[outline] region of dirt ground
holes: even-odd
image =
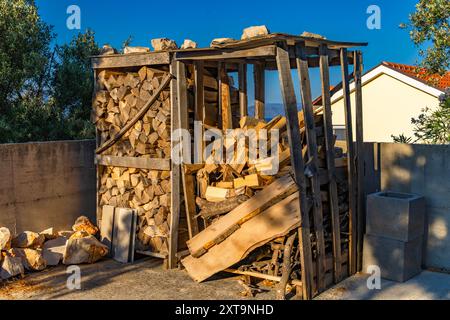
[[[222,273],[203,283],[196,283],[188,275],[185,270],[163,270],[161,259],[151,258],[138,259],[134,264],[122,264],[110,259],[105,260],[91,265],[81,265],[81,289],[70,290],[67,286],[67,280],[70,275],[66,273],[66,266],[60,266],[47,269],[41,272],[29,273],[22,279],[0,283],[0,300],[9,299],[65,299],[74,300],[81,299],[90,300],[94,299],[99,300],[115,299],[122,300],[143,300],[148,299],[157,300],[188,299],[201,300],[230,299],[275,299],[275,292],[268,290],[258,294],[254,297],[244,297],[239,293],[244,290],[238,282],[239,277],[233,275]],[[346,279],[320,295],[316,299],[348,300],[361,299],[450,299],[450,274],[425,271],[406,282],[398,283],[386,280],[381,280],[381,290],[368,290],[367,285],[367,275],[358,274]]]
[[[138,259],[134,264],[122,264],[110,259],[90,265],[80,265],[81,273],[81,289],[68,290],[67,285],[67,280],[70,275],[66,273],[66,266],[58,266],[38,272],[28,274],[22,279],[0,284],[0,299],[67,299],[71,300],[84,299],[88,300],[95,299],[141,300],[146,299],[162,300],[181,299],[193,299],[197,300],[216,299],[252,299],[238,294],[244,290],[238,282],[238,277],[223,274],[211,280],[199,284],[193,281],[184,270],[163,270],[161,259],[151,258]],[[256,294],[255,299],[275,299],[274,291]]]

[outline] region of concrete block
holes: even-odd
[[[112,206],[108,205],[104,205],[102,209],[102,217],[100,221],[100,240],[103,244],[107,246],[110,254],[111,256],[112,250],[113,232],[114,220],[114,216],[115,208]]]
[[[386,191],[374,193],[367,196],[367,205],[366,234],[375,235],[403,241],[408,241],[424,234],[425,228],[425,199],[421,196],[412,194]]]
[[[381,273],[381,277],[386,279],[403,282],[418,274],[421,270],[422,255],[423,235],[406,242],[384,237],[369,235],[365,235],[364,242],[363,265],[364,272],[370,264],[379,266]]]

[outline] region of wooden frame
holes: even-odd
[[[238,72],[239,92],[239,112],[241,117],[248,115],[247,78],[247,64],[254,64],[255,96],[255,117],[264,119],[264,70],[278,70],[286,118],[286,127],[289,143],[294,178],[299,188],[301,220],[298,234],[301,251],[302,279],[296,285],[301,288],[303,298],[309,299],[329,286],[329,275],[326,271],[332,270],[332,279],[336,284],[347,274],[352,274],[361,269],[362,239],[364,224],[364,216],[362,145],[363,140],[361,79],[362,67],[362,55],[360,51],[347,51],[350,47],[367,45],[363,43],[336,42],[322,39],[274,34],[264,38],[236,41],[209,48],[92,57],[94,78],[101,69],[130,68],[165,64],[176,78],[170,79],[170,89],[172,122],[171,133],[178,128],[189,129],[189,123],[186,70],[186,64],[193,63],[194,79],[194,119],[202,122],[202,134],[206,115],[204,83],[206,68],[218,68],[218,93],[219,124],[223,129],[232,128],[230,86],[226,72]],[[181,165],[167,159],[157,159],[96,155],[98,189],[100,185],[100,171],[103,166],[119,166],[171,171],[171,219],[168,255],[153,255],[167,258],[168,266],[174,269],[178,264],[178,227],[180,216],[181,191],[185,202],[187,223],[190,239],[198,232],[194,192],[195,171],[189,172],[181,169]],[[347,235],[341,234],[334,157],[334,142],[331,112],[331,95],[342,88],[344,96],[348,151],[347,169],[349,174],[349,203],[350,229],[348,254],[341,246],[341,239]],[[309,77],[309,68],[320,68],[324,122],[324,132],[329,198],[332,228],[332,261],[325,252],[323,225],[323,210],[320,198],[320,184],[318,174],[305,177],[305,163],[317,167],[318,152],[311,93],[311,85]],[[305,127],[303,131],[299,130],[299,116],[297,112],[297,101],[291,71],[294,67],[298,71]],[[330,91],[330,66],[340,66],[342,74],[342,83]],[[355,79],[355,105],[356,127],[353,133],[349,85],[351,78]],[[310,238],[311,230],[317,237],[318,257],[313,262]],[[305,161],[302,154],[302,134],[305,134],[308,150]],[[307,186],[311,186],[312,203],[307,199]],[[98,195],[97,191],[97,219],[101,218]],[[309,225],[310,207],[314,225]],[[350,76],[348,69],[349,64],[354,66]],[[348,273],[345,267],[344,260],[348,259]],[[99,149],[99,137],[97,133],[97,147]],[[193,159],[184,159],[187,164]],[[203,154],[204,145],[199,149]],[[171,142],[172,151],[175,145]],[[356,148],[353,142],[355,136]]]

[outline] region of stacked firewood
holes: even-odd
[[[136,209],[139,217],[138,221],[136,250],[150,250],[157,253],[167,253],[170,220],[170,196],[171,190],[170,171],[155,170],[121,167],[106,166],[100,168],[101,186],[99,190],[99,206],[109,205]],[[120,130],[130,122],[153,96],[161,85],[164,77],[168,74],[168,70],[144,67],[132,72],[101,71],[97,76],[97,85],[94,105],[93,120],[98,130],[100,137],[100,145],[114,138]],[[171,150],[170,135],[171,118],[170,111],[170,92],[168,88],[162,91],[146,113],[109,148],[102,153],[110,156],[170,159]]]
[[[290,153],[286,130],[286,118],[278,116],[268,122],[248,117],[241,118],[240,125],[242,130],[279,129],[280,139],[278,146],[279,158],[279,171],[274,175],[266,175],[264,171],[271,168],[267,161],[251,164],[247,161],[241,164],[233,165],[225,164],[206,164],[197,173],[198,192],[196,202],[199,209],[199,214],[205,221],[206,226],[215,221],[218,229],[220,224],[220,217],[225,215],[265,188],[278,178],[287,174],[292,174],[292,169],[290,165]],[[258,248],[234,267],[241,272],[257,272],[269,279],[283,279],[284,283],[282,290],[283,295],[288,280],[295,281],[301,279],[300,256],[298,242],[297,229],[292,231]],[[329,190],[329,179],[327,169],[327,158],[323,114],[317,109],[314,116],[316,137],[318,149],[318,168],[313,167],[312,162],[308,160],[308,149],[303,117],[303,113],[299,111],[299,122],[302,140],[302,153],[305,165],[305,174],[307,178],[307,197],[311,200],[313,192],[309,177],[314,172],[318,173],[320,185],[320,197],[322,202],[323,224],[326,256],[332,257],[332,232]],[[341,238],[341,246],[343,254],[348,251],[349,216],[347,170],[347,160],[341,148],[334,147],[334,158],[338,196]],[[309,202],[307,208],[309,212],[311,231],[310,237],[313,256],[314,261],[317,257],[317,242],[314,223],[312,201]],[[291,271],[288,279],[283,278],[284,270],[289,267]],[[282,196],[288,196],[294,191],[290,190]],[[247,290],[250,283],[246,282]],[[276,200],[281,201],[282,197]]]

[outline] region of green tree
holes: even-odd
[[[90,56],[99,54],[100,50],[98,45],[95,40],[95,35],[92,30],[88,30],[84,33],[80,33],[68,44],[56,47],[57,57],[57,62],[54,68],[54,73],[52,81],[52,102],[54,107],[60,115],[59,123],[57,130],[60,137],[70,139],[80,139],[91,138],[95,136],[95,129],[90,119],[93,87],[94,86],[91,66],[90,63]]]
[[[424,108],[421,114],[416,118],[410,119],[414,127],[413,131],[417,141],[434,144],[450,144],[450,88],[448,88],[445,94],[440,97],[439,107],[435,110],[431,110],[428,108]]]
[[[410,36],[413,42],[418,46],[431,44],[425,49],[420,49],[420,54],[423,58],[421,65],[423,67],[431,73],[436,73],[443,74],[450,68],[450,32],[449,28],[450,10],[450,1],[446,0],[420,0],[416,5],[416,11],[409,16],[409,23],[400,25],[401,27],[410,29]]]
[[[33,0],[0,0],[0,138],[0,142],[16,142],[34,140],[35,134],[39,137],[47,135],[41,125],[50,116],[51,110],[41,108],[45,102],[48,89],[51,70],[52,52],[50,44],[54,37],[51,27],[42,21],[39,16]],[[34,128],[32,131],[27,128]]]

